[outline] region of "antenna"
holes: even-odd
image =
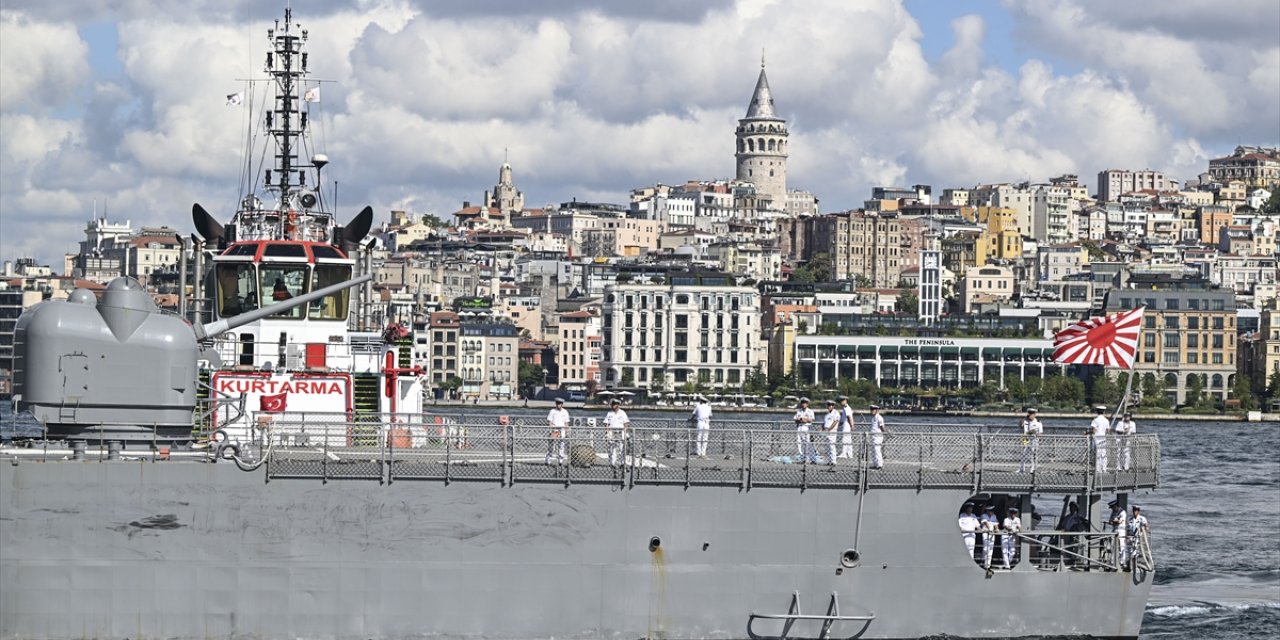
[[[765,67],[765,49],[763,46],[761,49],[761,65],[762,71]]]

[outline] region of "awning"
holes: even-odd
[[[1003,348],[1003,357],[1022,357],[1022,348]]]
[[[936,355],[940,352],[940,348],[935,346],[925,346],[921,348],[921,353],[925,355]]]
[[[918,351],[918,347],[912,346],[902,346],[901,349],[901,353],[905,355],[910,354],[915,355]]]
[[[855,353],[855,345],[839,345],[837,350],[841,353]]]
[[[869,354],[874,355],[876,352],[876,347],[873,345],[859,345],[857,349],[860,354]]]
[[[942,347],[942,354],[957,354],[961,351],[959,347],[949,346]]]
[[[1001,349],[998,347],[984,347],[982,350],[983,357],[989,359],[999,359],[1001,356]]]
[[[899,346],[881,346],[879,352],[881,357],[897,357],[899,350]]]
[[[977,347],[966,346],[960,348],[960,352],[967,355],[970,354],[979,354],[979,348]]]

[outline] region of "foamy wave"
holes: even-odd
[[[1242,603],[1197,603],[1181,605],[1165,605],[1152,608],[1148,610],[1151,615],[1170,618],[1200,615],[1225,611],[1241,612],[1253,609],[1280,609],[1280,602],[1244,602]]]

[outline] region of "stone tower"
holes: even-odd
[[[757,83],[745,117],[740,119],[736,132],[736,146],[737,180],[755,183],[758,193],[772,198],[771,209],[785,210],[787,203],[787,182],[788,132],[785,120],[776,114],[773,100],[762,60],[761,69]]]
[[[511,165],[504,161],[500,169],[498,184],[494,188],[492,192],[488,191],[484,192],[484,206],[489,208],[498,209],[506,216],[522,210],[524,205],[523,193],[516,189],[513,183]]]

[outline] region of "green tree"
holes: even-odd
[[[762,365],[757,364],[753,370],[747,375],[743,385],[744,391],[749,394],[763,394],[769,391],[769,377],[763,371]]]
[[[1085,399],[1085,384],[1078,379],[1061,375],[1046,377],[1043,382],[1042,396],[1045,401],[1055,406],[1066,407],[1077,406]]]
[[[1199,375],[1192,374],[1188,376],[1185,398],[1185,405],[1192,407],[1199,406],[1203,400],[1204,385],[1203,381]]]
[[[827,253],[817,253],[806,264],[792,272],[790,279],[793,282],[805,284],[831,281],[833,272],[830,257]]]
[[[541,385],[545,379],[546,369],[539,365],[524,361],[520,361],[518,365],[518,377],[520,386],[526,389],[530,389]]]
[[[896,304],[896,309],[897,313],[915,316],[919,314],[919,302],[918,295],[915,289],[906,289],[899,294]]]
[[[432,214],[424,214],[422,217],[423,224],[433,229],[448,226],[439,216]]]
[[[1231,397],[1239,401],[1241,410],[1248,411],[1256,408],[1256,404],[1254,395],[1252,391],[1250,381],[1248,377],[1244,375],[1237,375],[1234,383],[1230,391]]]
[[[1027,404],[1029,397],[1025,384],[1018,376],[1010,374],[1005,377],[1005,387],[1008,398],[1016,404],[1023,405]]]
[[[635,384],[634,374],[632,368],[626,366],[623,370],[620,381],[621,387],[633,387]]]
[[[1089,387],[1088,400],[1091,404],[1098,405],[1113,406],[1117,404],[1123,391],[1113,379],[1103,371],[1092,378]]]
[[[1143,375],[1141,386],[1141,393],[1142,397],[1140,406],[1154,408],[1169,408],[1169,402],[1166,392],[1166,388],[1163,380],[1149,372]]]
[[[1267,386],[1265,390],[1265,394],[1268,399],[1280,396],[1280,371],[1273,371],[1271,375],[1269,376]],[[1280,193],[1280,188],[1276,190]]]
[[[1280,186],[1274,186],[1270,196],[1267,201],[1263,204],[1262,209],[1263,213],[1268,213],[1275,214],[1280,213]]]

